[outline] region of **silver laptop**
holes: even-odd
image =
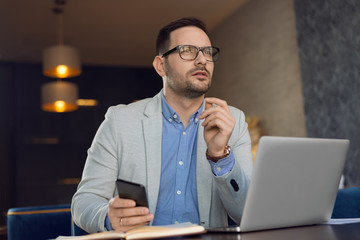
[[[286,137],[275,137],[265,136],[260,139],[251,181],[244,208],[240,226],[234,230],[243,232],[315,224],[328,221],[331,216],[340,180],[343,170],[349,145],[349,140],[337,139],[302,138]]]

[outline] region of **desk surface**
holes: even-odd
[[[243,233],[208,233],[203,235],[190,237],[185,237],[181,239],[212,240],[278,240],[345,240],[343,239],[350,240],[349,239],[353,240],[360,239],[360,223],[352,223],[354,224],[336,225],[318,225],[298,227],[253,232]]]

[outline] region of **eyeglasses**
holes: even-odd
[[[184,60],[194,60],[197,58],[200,51],[202,52],[206,60],[210,62],[215,62],[218,58],[220,50],[219,48],[214,47],[210,46],[204,47],[198,47],[191,45],[179,45],[174,48],[166,52],[161,56],[164,57],[168,55],[177,50],[179,54],[180,57]]]

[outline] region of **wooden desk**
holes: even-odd
[[[360,223],[353,223],[355,224],[337,225],[318,225],[281,229],[261,231],[245,233],[208,233],[203,235],[191,237],[185,237],[180,239],[213,240],[356,240],[360,240]]]

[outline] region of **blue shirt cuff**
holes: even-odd
[[[235,161],[235,159],[232,151],[230,148],[230,154],[226,157],[221,159],[216,162],[214,162],[208,159],[209,162],[212,169],[213,174],[216,176],[222,176],[231,171],[234,165]]]
[[[109,219],[108,215],[106,215],[105,222],[105,228],[109,231],[110,231],[114,230],[111,225],[110,219]]]

